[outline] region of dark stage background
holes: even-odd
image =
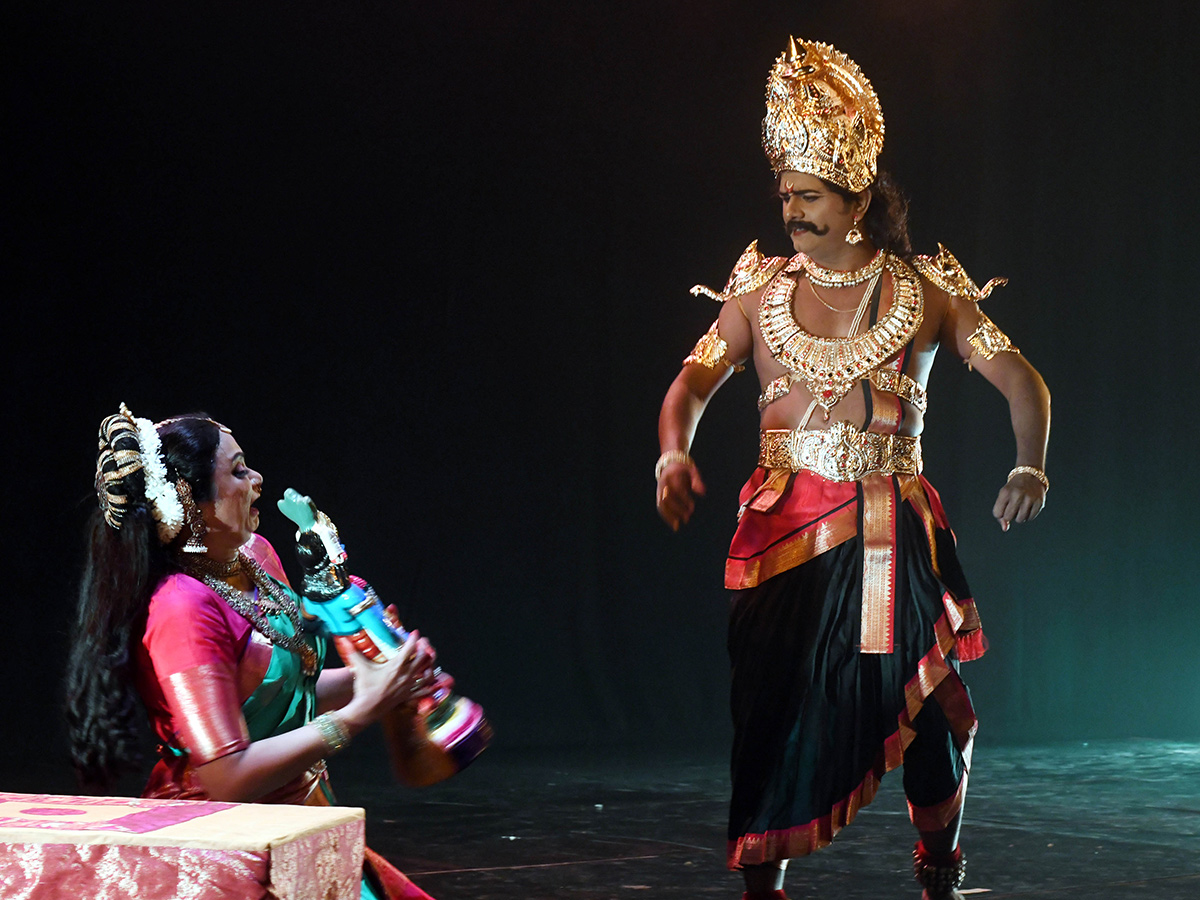
[[[987,743],[1134,736],[1200,740],[1195,498],[1198,187],[1193,153],[1199,26],[1194,3],[759,2],[447,3],[107,4],[50,2],[6,7],[5,293],[7,468],[3,519],[9,628],[2,660],[9,697],[0,756],[0,788],[68,790],[70,783],[56,707],[101,418],[125,401],[142,417],[205,409],[231,426],[274,500],[289,485],[311,493],[340,526],[356,569],[439,646],[444,665],[492,714],[499,748],[664,747],[719,753],[727,740],[722,567],[740,486],[757,454],[753,376],[736,377],[712,403],[693,449],[710,491],[688,530],[672,535],[655,516],[652,485],[658,404],[680,361],[717,310],[686,292],[697,281],[719,286],[747,242],[788,253],[759,140],[764,77],[790,33],[830,41],[859,61],[879,92],[888,127],[883,161],[913,196],[913,236],[924,253],[945,242],[979,282],[1003,273],[1012,281],[984,306],[1043,373],[1055,396],[1048,509],[1036,523],[1002,535],[989,510],[1014,456],[1004,403],[983,380],[945,356],[933,373],[925,471],[943,493],[992,644],[990,655],[968,668]],[[290,529],[268,504],[262,530],[289,558]]]

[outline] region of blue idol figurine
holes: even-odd
[[[385,609],[372,588],[365,581],[347,574],[344,566],[347,556],[335,525],[309,498],[289,487],[277,504],[280,511],[297,525],[296,552],[303,571],[303,612],[314,630],[334,640],[344,658],[349,646],[370,660],[381,663],[395,657],[409,637],[391,606]],[[452,693],[453,679],[438,669],[438,684],[434,694],[419,701],[415,710],[401,706],[382,721],[392,753],[393,768],[399,780],[414,787],[435,783],[458,772],[476,758],[491,741],[492,731],[478,703]]]

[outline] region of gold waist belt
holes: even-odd
[[[766,467],[811,471],[829,480],[842,482],[857,481],[871,474],[919,474],[922,470],[920,438],[860,431],[850,422],[838,422],[826,431],[765,430],[760,432],[760,448],[759,465]]]

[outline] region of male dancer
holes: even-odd
[[[784,223],[797,254],[791,258],[764,258],[751,243],[721,293],[696,287],[723,303],[718,319],[695,347],[665,397],[658,425],[662,452],[656,471],[658,512],[674,530],[688,521],[704,485],[688,450],[708,399],[751,355],[760,385],[760,464],[742,491],[738,525],[726,564],[725,586],[733,590],[729,635],[734,735],[728,864],[743,871],[749,900],[781,897],[786,860],[824,847],[872,798],[883,774],[902,764],[910,815],[919,832],[913,866],[927,900],[958,898],[966,866],[958,841],[976,718],[958,663],[981,656],[987,646],[938,495],[920,473],[925,387],[938,345],[946,345],[998,389],[1009,403],[1017,457],[992,511],[1003,529],[1032,519],[1042,510],[1048,485],[1043,466],[1049,427],[1049,394],[1039,374],[978,307],[996,282],[979,289],[944,247],[935,258],[914,256],[908,239],[905,201],[876,163],[885,127],[876,94],[854,62],[828,45],[792,39],[770,73],[762,141],[778,183]]]

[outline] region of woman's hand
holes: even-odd
[[[354,674],[354,690],[352,700],[337,713],[354,732],[361,730],[395,707],[414,702],[433,693],[436,686],[436,675],[434,669],[436,653],[428,641],[413,631],[395,658],[383,663],[375,663],[356,653],[349,655],[349,662]]]

